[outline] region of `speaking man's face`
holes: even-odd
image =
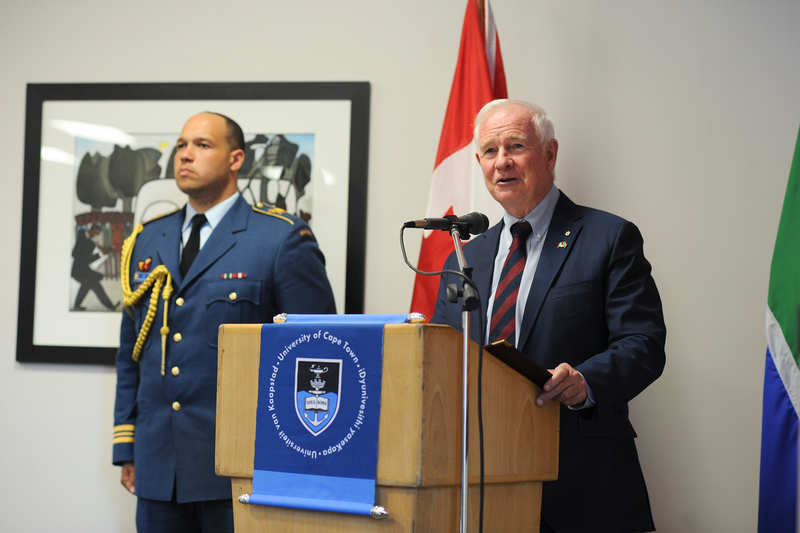
[[[553,138],[545,148],[540,143],[529,113],[523,108],[511,105],[499,108],[484,118],[479,131],[479,150],[476,156],[481,166],[486,186],[493,198],[500,203],[507,212],[518,218],[523,218],[543,199],[552,185],[558,147],[557,141]]]

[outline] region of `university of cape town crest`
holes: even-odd
[[[303,424],[312,435],[316,436],[329,427],[337,415],[340,404],[342,359],[316,359],[296,358],[296,368],[295,405],[297,414]]]

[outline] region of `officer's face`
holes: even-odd
[[[242,150],[232,150],[227,140],[227,127],[225,119],[215,114],[202,113],[189,119],[184,126],[177,143],[177,148],[174,160],[175,177],[178,187],[189,196],[190,203],[199,211],[203,212],[236,192],[236,180],[238,171],[242,163],[244,155]]]

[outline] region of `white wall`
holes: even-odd
[[[668,362],[664,376],[631,404],[640,450],[659,532],[744,532],[756,529],[766,294],[770,260],[800,118],[800,3],[790,1],[494,0],[511,97],[537,101],[554,117],[560,146],[557,184],[576,201],[615,212],[639,224],[664,302],[668,328]],[[33,1],[0,3],[0,156],[5,190],[1,197],[4,292],[0,331],[0,521],[4,532],[133,532],[134,500],[118,484],[118,469],[109,464],[115,377],[111,368],[21,364],[14,361],[21,222],[25,88],[27,82],[368,81],[372,83],[367,251],[366,312],[406,312],[414,277],[403,263],[396,236],[403,221],[424,216],[432,168],[457,54],[466,0],[243,2],[247,12],[232,12],[220,2]],[[406,245],[415,263],[421,235],[407,234]]]

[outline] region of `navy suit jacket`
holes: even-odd
[[[152,289],[133,307],[132,317],[124,311],[117,362],[117,384],[115,422],[114,465],[134,461],[136,496],[154,500],[170,500],[175,487],[177,500],[183,502],[232,498],[230,480],[215,475],[215,445],[218,326],[224,323],[269,323],[277,313],[336,313],[334,300],[324,267],[324,258],[308,226],[298,218],[284,214],[268,214],[268,207],[251,206],[240,197],[213,231],[183,280],[179,271],[181,229],[186,208],[147,223],[135,242],[130,263],[130,278],[133,291],[140,285],[134,281],[138,273],[140,280],[161,264],[173,275],[174,291],[169,301],[165,375],[161,376],[163,305],[160,295],[157,311],[138,363],[132,360],[133,347],[146,315]],[[226,279],[225,274],[243,273],[244,277]],[[135,437],[128,437],[132,428]]]
[[[628,402],[661,375],[665,362],[665,328],[660,298],[644,253],[642,236],[635,225],[612,214],[577,205],[561,193],[552,218],[526,304],[520,331],[519,350],[546,368],[553,368],[565,361],[581,372],[595,395],[596,407],[575,412],[561,405],[559,478],[543,484],[542,515],[556,532],[608,532],[618,533],[654,530],[649,501],[634,442],[636,435],[628,416]],[[482,299],[481,313],[486,316],[494,263],[503,221],[464,246],[465,261],[474,268],[473,279]],[[448,324],[460,330],[461,306],[446,301],[446,285],[455,281],[455,276],[443,275],[432,323]],[[483,344],[478,320],[471,320],[471,339]],[[448,258],[445,269],[459,270],[453,254]]]

